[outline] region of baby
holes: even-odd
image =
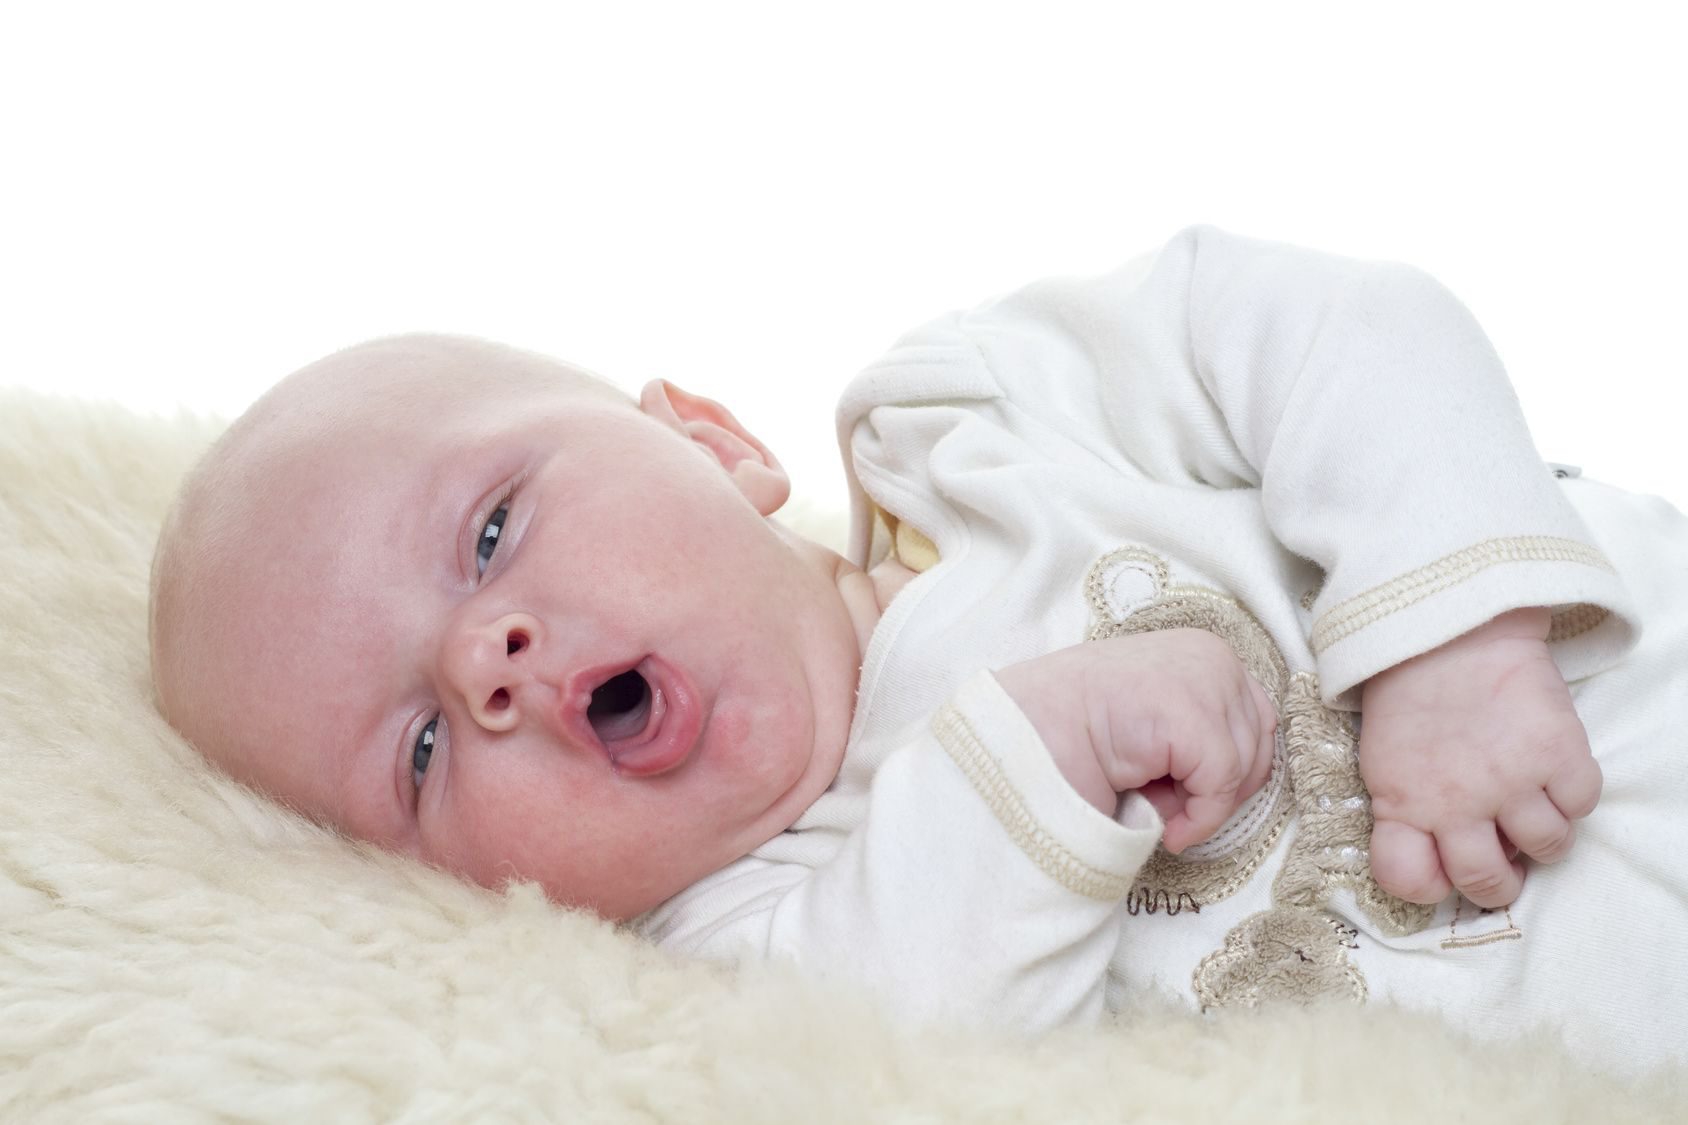
[[[1613,1066],[1680,1057],[1688,1035],[1688,881],[1670,859],[1688,840],[1677,810],[1687,798],[1688,520],[1664,502],[1557,474],[1539,460],[1499,362],[1465,309],[1423,273],[1190,228],[1159,251],[1100,278],[1048,281],[913,332],[847,388],[838,415],[854,502],[848,561],[774,521],[789,487],[776,456],[719,404],[658,379],[633,399],[579,368],[483,341],[419,335],[371,342],[295,372],[241,417],[189,478],[159,540],[151,620],[154,677],[163,714],[220,767],[310,816],[491,886],[518,877],[676,948],[710,956],[780,956],[873,984],[912,1015],[972,1014],[1033,1029],[1096,1016],[1152,989],[1213,1007],[1279,997],[1384,997],[1498,1035],[1549,1022]]]

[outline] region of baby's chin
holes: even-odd
[[[653,909],[742,857],[735,856],[700,868],[689,865],[659,872],[647,872],[637,883],[621,882],[609,887],[585,888],[563,881],[536,879],[550,901],[566,908],[581,909],[612,923],[628,922]],[[496,884],[482,883],[494,890],[502,889],[504,880]]]

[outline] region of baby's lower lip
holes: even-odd
[[[702,727],[703,710],[694,685],[684,672],[653,654],[644,658],[633,668],[645,681],[650,693],[649,718],[643,729],[632,737],[616,740],[605,747],[613,768],[620,775],[642,778],[655,776],[676,769],[687,760],[695,747]]]

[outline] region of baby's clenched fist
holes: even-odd
[[[1518,898],[1525,872],[1518,851],[1539,862],[1555,862],[1571,850],[1577,820],[1594,810],[1603,780],[1569,690],[1545,643],[1552,619],[1547,608],[1513,610],[1444,646],[1373,676],[1363,688],[1359,761],[1375,818],[1370,857],[1374,876],[1382,888],[1412,902],[1435,903],[1456,889],[1480,907],[1503,907]]]
[[[1166,822],[1163,844],[1172,853],[1210,837],[1265,781],[1273,759],[1277,714],[1267,694],[1222,638],[1199,629],[1177,629],[1094,641],[1058,651],[995,672],[996,679],[1037,730],[1059,769],[1080,795],[1104,813],[1115,814],[1119,794],[1139,789]]]

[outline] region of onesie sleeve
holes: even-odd
[[[816,868],[744,860],[658,909],[642,923],[643,931],[667,947],[711,957],[767,956],[792,961],[819,975],[869,985],[897,1011],[915,1019],[954,1018],[1038,1031],[1101,1015],[1107,966],[1119,938],[1117,914],[1138,870],[1158,843],[1163,825],[1151,806],[1139,794],[1129,794],[1112,820],[1081,799],[1061,776],[1031,724],[988,672],[975,674],[930,720],[911,730],[875,774],[866,818],[832,859]]]
[[[1568,680],[1610,667],[1637,642],[1639,628],[1628,591],[1533,445],[1519,401],[1494,350],[1468,310],[1434,278],[1408,265],[1350,259],[1196,226],[1180,233],[1162,250],[1101,277],[1045,281],[943,323],[937,331],[967,340],[1006,396],[1126,473],[1192,487],[1261,489],[1265,518],[1276,540],[1325,571],[1309,636],[1326,704],[1357,710],[1359,686],[1371,675],[1444,643],[1513,608],[1552,606],[1554,657]]]

